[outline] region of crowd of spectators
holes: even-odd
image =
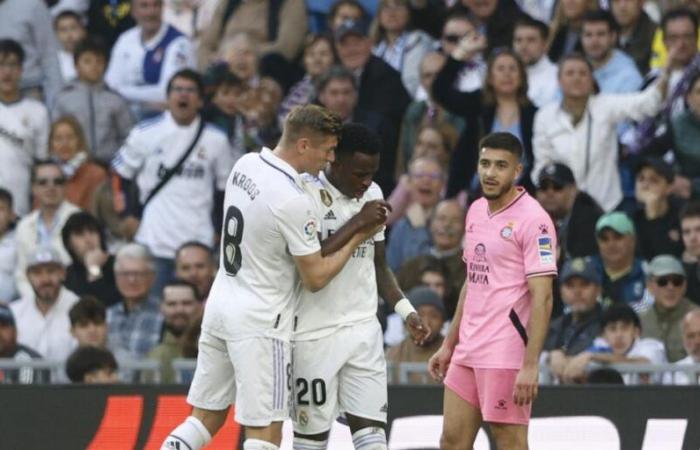
[[[345,122],[361,122],[379,134],[383,147],[376,179],[391,206],[386,260],[417,310],[434,331],[421,347],[408,339],[401,321],[381,305],[377,313],[384,328],[389,362],[425,362],[442,341],[441,333],[452,320],[466,271],[462,259],[465,211],[480,194],[476,172],[479,138],[501,130],[515,135],[524,145],[522,185],[552,217],[560,243],[554,311],[542,361],[558,383],[592,382],[591,365],[615,363],[700,364],[700,46],[697,3],[689,0],[364,0],[311,1],[293,0],[0,0],[0,359],[64,361],[67,371],[52,381],[111,382],[118,379],[120,362],[149,359],[163,363],[163,381],[173,382],[172,359],[195,356],[201,316],[217,268],[223,194],[229,170],[242,154],[275,147],[286,114],[297,105],[315,102],[338,114]],[[42,382],[50,377],[44,370],[0,370],[0,382]],[[690,383],[687,374],[621,376],[625,383]]]

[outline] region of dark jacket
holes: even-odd
[[[449,56],[447,61],[434,80],[432,87],[433,98],[449,112],[463,117],[466,123],[465,130],[461,133],[457,148],[453,152],[448,180],[447,196],[451,197],[456,195],[462,190],[468,187],[476,171],[479,139],[490,132],[493,126],[496,112],[495,105],[484,104],[482,98],[482,91],[461,92],[454,87],[463,63]],[[534,161],[532,146],[532,141],[534,117],[537,109],[533,104],[529,103],[520,107],[520,127],[527,164],[523,171],[522,185],[532,192],[533,186],[530,176]]]
[[[385,137],[384,142],[385,147],[382,152],[380,169],[376,179],[387,196],[393,189],[394,185],[393,173],[395,166],[400,125],[404,113],[411,100],[410,96],[403,86],[400,73],[395,70],[381,59],[371,55],[362,72],[358,88],[358,98],[357,109],[382,116],[386,126],[393,136]]]
[[[562,26],[556,33],[553,38],[550,48],[548,52],[548,57],[552,62],[557,63],[562,56],[565,56],[566,52],[565,48],[567,35],[569,30],[567,26]],[[574,51],[581,52],[583,51],[580,35],[573,49]]]
[[[87,13],[88,25],[88,34],[100,36],[110,51],[121,33],[135,26],[135,22],[131,14],[131,0],[91,0]]]
[[[87,295],[94,296],[107,307],[119,302],[121,297],[117,289],[114,271],[114,265],[115,257],[111,254],[102,268],[102,277],[92,282],[88,282],[88,275],[86,267],[82,264],[74,261],[67,269],[65,287],[80,296]]]
[[[489,53],[494,49],[501,47],[511,47],[515,22],[525,14],[514,0],[498,0],[498,4],[494,13],[487,21],[486,26],[486,36],[488,44],[485,54]],[[471,14],[470,10],[459,1],[449,11],[450,14],[456,12]]]
[[[595,226],[598,219],[603,214],[603,210],[593,198],[588,194],[581,191],[577,195],[569,218],[557,224],[557,229],[562,257],[571,258],[581,257],[594,255],[598,253],[598,249],[595,234]]]
[[[589,348],[601,331],[602,308],[600,304],[596,304],[593,310],[583,315],[577,323],[573,323],[573,317],[571,313],[568,313],[555,319],[551,322],[544,346],[544,349],[549,351],[556,350],[561,350],[568,356],[575,355]]]
[[[649,66],[652,55],[652,46],[657,26],[649,17],[645,11],[642,11],[640,18],[629,40],[625,44],[620,43],[619,47],[633,58],[641,74],[644,75],[649,71]]]

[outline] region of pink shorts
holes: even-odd
[[[513,403],[514,384],[518,373],[518,369],[499,369],[473,368],[459,365],[454,363],[449,366],[444,384],[461,398],[481,411],[482,418],[486,422],[527,425],[531,415],[531,404],[524,406],[518,406]]]

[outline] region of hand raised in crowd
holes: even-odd
[[[428,325],[424,323],[416,312],[412,312],[412,313],[408,315],[405,322],[408,330],[415,344],[421,346],[423,345],[425,341],[431,333],[431,329]]]
[[[98,247],[98,248],[90,250],[85,254],[84,259],[84,264],[88,271],[88,279],[93,281],[98,278],[102,276],[101,268],[108,259],[108,254]]]
[[[487,48],[487,39],[483,34],[479,33],[474,34],[468,34],[461,39],[458,45],[452,53],[451,56],[455,59],[461,61],[468,61]]]

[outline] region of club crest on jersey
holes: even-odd
[[[549,235],[540,235],[537,239],[538,250],[541,264],[553,264],[554,262],[553,244],[552,239]]]
[[[310,239],[316,237],[317,227],[316,220],[312,218],[311,218],[304,224],[303,229],[304,234]]]
[[[503,228],[502,228],[500,233],[501,237],[505,239],[509,239],[512,235],[513,231],[513,224],[514,223],[510,222]]]
[[[299,423],[303,426],[307,426],[308,424],[309,418],[307,413],[305,413],[307,412],[303,410],[299,412],[298,419]]]
[[[333,202],[333,200],[330,194],[327,190],[323,189],[322,188],[319,192],[322,203],[327,207],[331,206]]]

